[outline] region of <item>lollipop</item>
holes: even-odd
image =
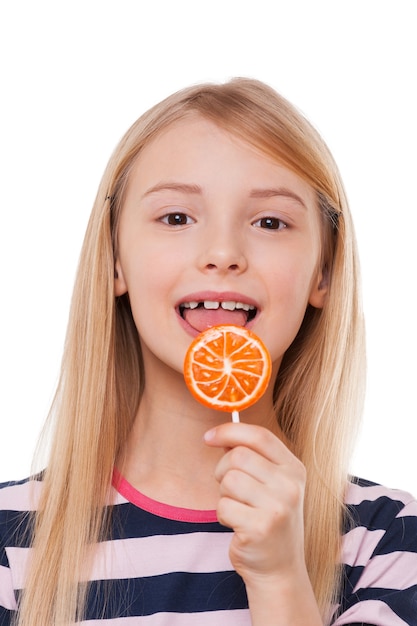
[[[271,359],[268,351],[260,339],[252,332],[245,328],[233,325],[222,325],[209,328],[196,337],[187,351],[184,362],[184,375],[185,381],[192,395],[204,405],[215,409],[232,413],[232,421],[239,422],[239,411],[248,407],[257,401],[266,390],[271,374]]]

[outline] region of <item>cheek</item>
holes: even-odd
[[[282,258],[275,266],[271,268],[270,284],[276,285],[275,294],[275,299],[291,304],[293,307],[306,309],[312,288],[316,281],[317,273],[317,259],[312,254],[300,259],[301,256],[288,259],[286,263]]]
[[[163,303],[169,303],[169,291],[173,281],[173,265],[172,260],[166,250],[147,249],[145,245],[137,245],[137,253],[126,258],[124,264],[122,259],[122,266],[134,319],[137,324],[150,319],[158,317],[159,312],[164,310]]]
[[[128,288],[129,293],[137,290],[140,285],[152,285],[152,280],[155,280],[158,275],[162,273],[164,256],[163,251],[153,246],[148,245],[142,238],[132,236],[125,239],[120,246],[120,261],[123,272]]]
[[[280,272],[274,272],[274,284],[278,286],[271,294],[272,314],[270,320],[266,321],[272,340],[269,346],[273,360],[280,359],[292,343],[297,335],[304,318],[309,302],[309,298],[313,281],[312,272],[306,268],[302,269],[298,266],[297,268],[293,267],[281,268]]]

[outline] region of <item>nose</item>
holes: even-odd
[[[214,236],[207,237],[206,241],[203,243],[198,262],[200,270],[205,272],[232,273],[239,274],[243,272],[247,269],[247,259],[243,246],[239,240],[239,237],[229,233],[221,233],[217,232]]]

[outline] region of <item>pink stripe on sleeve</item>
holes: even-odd
[[[413,516],[417,517],[417,501],[413,500],[413,501],[409,502],[400,512],[397,516],[397,518],[409,516]]]
[[[14,594],[11,571],[8,567],[0,566],[0,606],[1,606],[9,610],[17,610],[16,600]]]
[[[342,562],[350,566],[365,566],[371,557],[377,545],[385,533],[385,530],[379,530],[371,531],[364,527],[356,527],[350,531],[343,537],[342,550]]]
[[[399,590],[407,588],[417,584],[417,553],[407,552],[394,552],[386,555],[380,555],[373,557],[364,570],[354,590],[354,592],[361,588],[376,587]]]
[[[380,624],[384,626],[408,626],[406,622],[405,622],[399,617],[383,602],[375,600],[367,600],[359,603],[342,614],[331,626],[340,626],[363,622],[371,624]]]
[[[32,511],[37,509],[42,488],[42,482],[34,480],[17,485],[11,485],[0,490],[0,509],[4,510],[23,511]]]
[[[25,580],[29,557],[31,550],[30,548],[8,547],[6,551],[12,573],[14,589],[23,589],[25,585]]]
[[[385,534],[385,530],[369,530],[361,525],[349,531],[343,538],[342,549],[342,563],[352,566],[364,566],[367,564],[379,542]]]

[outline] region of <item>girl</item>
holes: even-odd
[[[105,172],[87,230],[76,281],[60,381],[53,407],[54,427],[49,462],[44,472],[26,481],[4,485],[1,494],[0,624],[45,626],[78,622],[91,626],[102,620],[110,626],[146,625],[311,626],[367,623],[377,626],[417,625],[417,505],[409,495],[348,477],[348,465],[362,403],[364,371],[362,316],[359,301],[357,256],[351,218],[337,168],[319,135],[293,106],[262,83],[241,78],[222,85],[201,85],[176,93],[143,115],[123,137]],[[182,372],[183,357],[193,337],[206,327],[229,322],[253,329],[269,348],[273,363],[273,380],[263,398],[242,413],[240,424],[224,423],[224,414],[199,405],[186,389]]]

